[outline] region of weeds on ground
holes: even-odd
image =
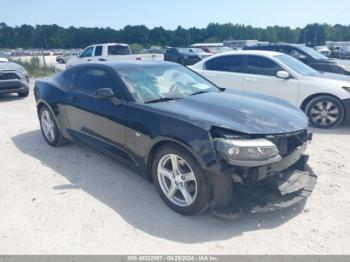
[[[44,60],[42,64],[40,58],[37,56],[32,56],[29,61],[24,61],[20,59],[19,59],[15,62],[17,63],[24,67],[28,72],[31,77],[42,77],[46,76],[51,75],[54,73],[58,72],[56,68],[53,66],[46,65],[45,61]]]

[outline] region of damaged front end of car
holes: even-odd
[[[220,172],[223,176],[212,181],[213,189],[213,194],[212,213],[217,217],[228,219],[235,219],[241,212],[249,212],[254,213],[268,211],[273,211],[285,208],[290,207],[306,199],[312,192],[316,183],[317,177],[313,171],[307,166],[308,157],[305,153],[308,144],[312,139],[312,134],[305,130],[285,134],[267,135],[249,135],[237,133],[220,128],[213,128],[211,131],[214,147],[222,170]]]

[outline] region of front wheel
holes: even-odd
[[[201,213],[207,209],[209,200],[209,189],[201,169],[196,160],[187,151],[180,147],[173,145],[163,147],[157,152],[152,165],[152,170],[154,183],[157,190],[164,202],[173,210],[184,215],[193,215]]]
[[[309,118],[311,124],[316,127],[321,128],[332,128],[336,127],[342,123],[344,119],[344,109],[342,103],[338,99],[331,96],[320,96],[311,100],[306,106],[305,110],[306,114]]]

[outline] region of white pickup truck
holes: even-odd
[[[160,54],[132,54],[131,50],[127,44],[115,43],[107,43],[101,44],[92,45],[84,49],[81,54],[68,60],[66,64],[66,69],[76,64],[92,62],[107,61],[119,61],[132,60],[159,61],[164,60],[164,55]]]

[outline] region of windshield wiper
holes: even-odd
[[[199,92],[195,92],[191,94],[190,95],[190,96],[202,94],[207,93],[209,93],[209,91],[197,91]]]
[[[181,99],[183,97],[162,97],[164,98],[160,98],[152,100],[145,102],[146,104],[153,103],[161,102],[170,101]]]

